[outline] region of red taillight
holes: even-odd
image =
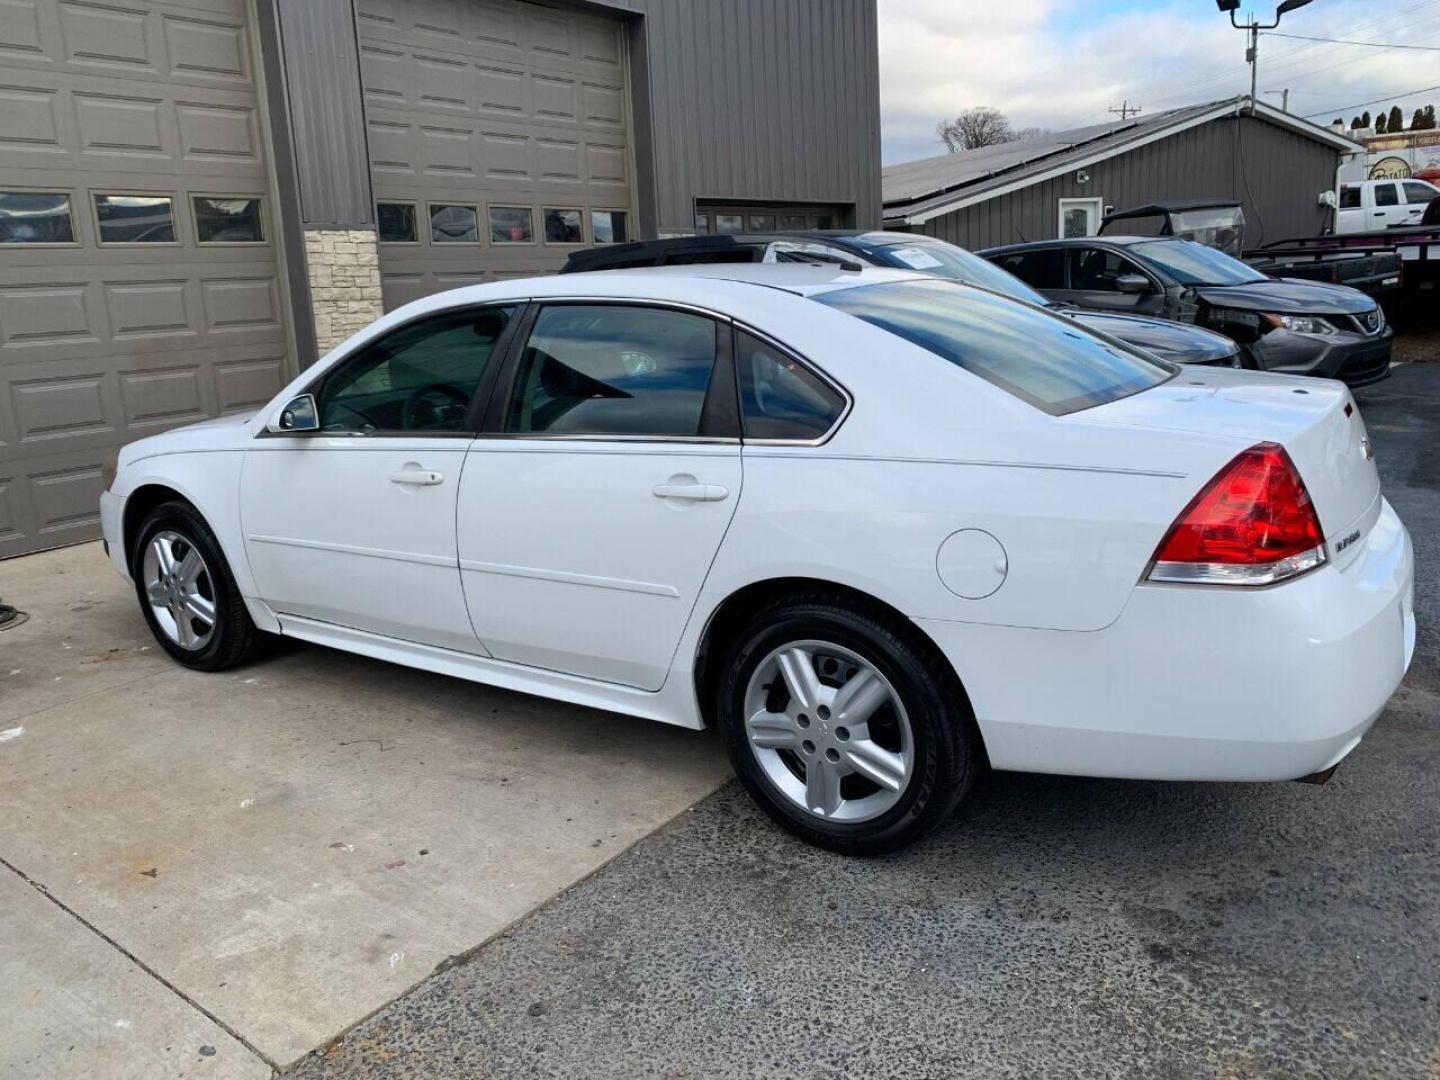
[[[1325,562],[1323,531],[1305,486],[1286,450],[1276,443],[1260,443],[1236,456],[1195,498],[1174,523],[1157,550],[1148,577],[1150,581],[1250,585],[1269,584],[1304,572]]]

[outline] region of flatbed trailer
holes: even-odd
[[[1412,304],[1433,301],[1433,294],[1440,286],[1440,224],[1424,224],[1357,233],[1334,234],[1277,241],[1243,253],[1246,262],[1273,276],[1290,276],[1324,280],[1359,288],[1385,300]]]

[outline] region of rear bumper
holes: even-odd
[[[1328,769],[1350,752],[1379,715],[1408,668],[1415,644],[1411,538],[1387,501],[1359,556],[1340,568],[1329,564],[1297,580],[1262,589],[1190,586],[1139,585],[1116,623],[1097,632],[1050,631],[925,620],[919,623],[946,652],[967,686],[992,764],[1000,769],[1142,779],[1251,781],[1295,779]]]
[[[1327,337],[1294,333],[1282,329],[1267,333],[1248,347],[1262,369],[1279,373],[1338,379],[1353,387],[1366,385],[1388,377],[1393,343],[1393,332],[1388,326],[1374,337],[1346,331]]]

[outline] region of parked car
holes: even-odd
[[[1022,281],[975,254],[945,241],[906,233],[870,230],[814,230],[689,237],[599,246],[571,253],[561,273],[671,265],[693,265],[711,262],[831,262],[837,264],[872,265],[914,270],[985,288],[1017,300],[1049,308],[1093,329],[1177,363],[1241,367],[1240,349],[1230,338],[1200,328],[1154,318],[1090,311],[1049,299]]]
[[[255,415],[224,417],[130,443],[110,466],[100,507],[107,549],[164,651],[186,667],[217,672],[243,660],[265,631],[546,697],[722,733],[739,776],[769,815],[807,840],[852,853],[884,851],[908,842],[949,815],[981,767],[1118,777],[1253,781],[1325,776],[1360,741],[1400,681],[1413,653],[1412,547],[1406,530],[1382,495],[1363,422],[1343,385],[1226,369],[1182,368],[1088,331],[1071,319],[980,289],[905,271],[814,266],[713,265],[493,282],[430,296],[390,313],[306,370]]]
[[[1339,187],[1335,231],[1342,234],[1419,224],[1429,203],[1440,195],[1440,187],[1421,179],[1378,179],[1344,183]]]
[[[1269,277],[1224,253],[1190,240],[1167,237],[1099,236],[1042,241],[987,249],[979,253],[1053,299],[1087,308],[1145,315],[1193,323],[1226,334],[1240,345],[1245,366],[1262,370],[1340,379],[1355,388],[1388,377],[1393,334],[1377,301],[1356,290],[1317,281]]]

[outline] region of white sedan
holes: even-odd
[[[268,632],[508,688],[723,734],[741,780],[775,820],[813,842],[856,854],[894,849],[946,818],[981,768],[1156,779],[1275,780],[1323,776],[1356,746],[1401,680],[1413,653],[1412,544],[1381,490],[1365,428],[1347,388],[1335,382],[1215,369],[1180,369],[1039,309],[957,283],[894,270],[744,265],[574,275],[486,284],[431,296],[389,314],[326,356],[255,415],[225,417],[132,443],[121,451],[101,507],[108,549],[163,648],[185,666],[216,671],[240,662]]]

